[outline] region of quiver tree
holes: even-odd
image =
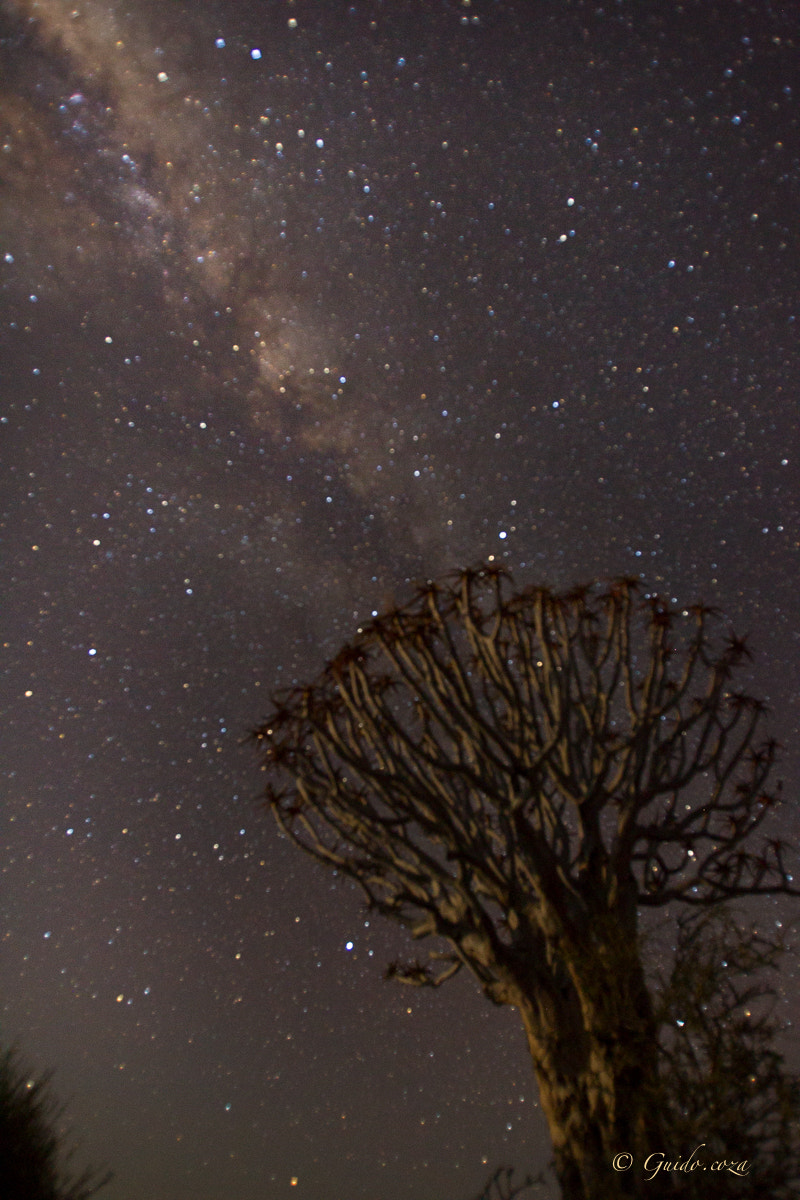
[[[566,1200],[639,1196],[647,1188],[641,1172],[613,1170],[614,1155],[627,1150],[637,1163],[662,1144],[658,1090],[657,1023],[640,953],[639,911],[671,904],[706,906],[740,896],[793,890],[782,842],[753,843],[777,796],[766,790],[776,745],[758,738],[763,706],[733,687],[732,674],[748,652],[740,639],[715,636],[720,622],[707,607],[675,612],[658,596],[640,596],[635,580],[557,594],[540,587],[516,591],[506,570],[489,564],[422,588],[413,601],[365,625],[313,683],[275,697],[275,713],[256,733],[268,777],[266,798],[283,832],[316,859],[360,885],[369,907],[403,924],[414,939],[435,939],[428,960],[391,965],[388,974],[406,983],[436,987],[467,966],[490,1001],[520,1010],[554,1146],[555,1168]]]

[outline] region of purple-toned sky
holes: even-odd
[[[798,4],[792,0],[593,1],[313,0],[3,0],[0,10],[0,266],[4,779],[2,1031],[38,1067],[52,1067],[87,1157],[115,1169],[109,1200],[466,1200],[498,1163],[543,1167],[549,1148],[521,1030],[513,1012],[492,1010],[467,979],[427,995],[381,981],[384,964],[404,948],[401,933],[364,917],[359,898],[290,848],[254,803],[261,786],[252,749],[240,744],[279,686],[314,675],[360,622],[418,579],[494,555],[522,581],[555,585],[632,573],[681,604],[700,598],[723,606],[756,656],[741,683],[769,699],[789,787],[797,780],[799,199]]]

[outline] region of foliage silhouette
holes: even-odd
[[[521,1179],[514,1179],[515,1173],[514,1168],[506,1167],[498,1167],[488,1179],[483,1190],[476,1200],[516,1200],[530,1193],[530,1188],[535,1188],[541,1180],[541,1175],[535,1180],[529,1175]]]
[[[670,1145],[691,1150],[701,1142],[705,1143],[697,1156],[704,1160],[748,1161],[747,1173],[742,1177],[735,1171],[690,1174],[683,1180],[681,1195],[690,1200],[706,1196],[707,1200],[790,1200],[800,1194],[800,1076],[788,1069],[778,1045],[783,1028],[776,1016],[777,988],[772,979],[787,948],[782,936],[769,937],[754,926],[742,925],[726,906],[692,914],[678,923],[676,952],[669,977],[661,979],[658,1007],[665,1120]]]
[[[723,631],[717,614],[701,604],[679,612],[629,579],[557,594],[540,587],[517,590],[503,567],[486,564],[424,586],[409,604],[386,613],[359,630],[314,683],[275,696],[275,712],[255,733],[268,777],[266,799],[283,832],[315,859],[361,886],[369,907],[407,927],[413,939],[434,939],[428,960],[392,964],[386,974],[408,984],[437,987],[467,966],[490,1001],[519,1009],[553,1142],[556,1175],[567,1200],[610,1200],[649,1193],[641,1174],[613,1170],[614,1155],[624,1149],[638,1162],[663,1142],[657,1014],[642,960],[639,911],[677,905],[701,910],[744,896],[797,892],[789,868],[790,849],[776,837],[756,845],[762,824],[779,803],[779,792],[766,790],[777,744],[759,735],[765,706],[733,686],[732,677],[749,653],[743,640]]]
[[[75,1153],[65,1148],[59,1126],[65,1110],[55,1099],[51,1090],[49,1074],[32,1079],[24,1069],[14,1049],[7,1049],[0,1054],[0,1197],[4,1200],[88,1200],[109,1182],[111,1175],[88,1169],[79,1174],[72,1174],[68,1164]]]

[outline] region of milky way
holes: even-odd
[[[798,241],[797,5],[698,1],[679,6],[438,0],[434,3],[113,3],[4,0],[0,51],[0,246],[5,634],[4,1036],[55,1075],[91,1156],[117,1171],[108,1200],[252,1200],[288,1196],[437,1200],[474,1194],[493,1165],[543,1166],[549,1152],[522,1037],[510,1012],[490,1012],[467,982],[427,997],[381,982],[382,969],[404,943],[361,912],[357,897],[293,855],[254,804],[260,785],[251,748],[239,744],[281,684],[312,677],[363,619],[423,578],[494,555],[521,580],[555,585],[631,573],[682,604],[701,597],[724,608],[755,649],[742,683],[770,701],[789,795],[796,777]]]

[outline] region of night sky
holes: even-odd
[[[297,853],[256,805],[262,780],[246,732],[267,715],[275,689],[314,676],[362,621],[426,577],[495,556],[523,583],[566,584],[633,573],[680,605],[700,598],[723,607],[755,653],[740,682],[770,702],[788,793],[798,777],[798,452],[800,125],[797,99],[800,3],[724,1],[288,0],[3,0],[0,57],[0,300],[3,658],[2,1034],[38,1069],[51,1067],[83,1148],[79,1155],[116,1171],[107,1200],[466,1200],[500,1162],[542,1168],[550,1155],[524,1039],[513,1011],[492,1009],[466,977],[433,994],[382,982],[384,966],[406,948],[400,931],[365,917],[358,894]],[[786,1015],[800,1020],[791,971]],[[765,900],[759,912],[770,926],[779,907]]]

